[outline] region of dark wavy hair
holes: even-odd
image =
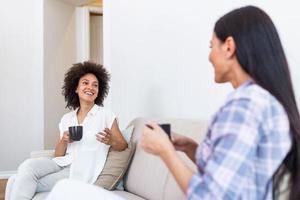
[[[102,65],[88,61],[86,62],[73,64],[73,66],[69,69],[65,75],[64,82],[64,84],[62,88],[62,93],[65,98],[66,103],[66,108],[73,109],[79,108],[80,104],[78,95],[76,92],[80,78],[87,74],[91,74],[95,75],[99,83],[98,85],[99,89],[98,95],[96,99],[95,100],[95,104],[100,105],[98,106],[103,106],[103,102],[106,96],[108,95],[109,89],[110,74],[108,72]]]
[[[300,200],[300,192],[299,188],[300,184],[300,118],[298,108],[296,102],[292,84],[287,60],[277,31],[270,17],[262,10],[253,6],[247,6],[232,11],[222,17],[216,22],[214,30],[217,37],[224,42],[229,36],[233,37],[236,45],[236,53],[237,59],[242,67],[255,81],[259,85],[271,93],[283,106],[287,114],[289,121],[292,140],[292,148],[284,160],[282,167],[284,170],[277,171],[280,178],[273,178],[273,197],[275,198],[278,194],[278,189],[281,181],[284,174],[290,173],[289,187],[290,191],[289,200]]]

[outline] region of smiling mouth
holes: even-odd
[[[93,92],[87,91],[83,93],[89,96],[93,96],[95,94]]]

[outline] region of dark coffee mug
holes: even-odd
[[[164,131],[168,136],[171,141],[171,124],[158,124]],[[153,127],[147,124],[146,125],[147,127],[151,129],[153,129]]]
[[[69,135],[71,140],[76,141],[80,141],[82,137],[83,131],[83,126],[72,126],[70,127],[69,128]]]
[[[171,138],[171,124],[159,124],[159,125],[164,131],[168,136],[170,140]]]

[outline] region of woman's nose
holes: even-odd
[[[87,85],[88,90],[89,89],[92,89],[92,85]]]

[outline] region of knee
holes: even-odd
[[[40,165],[45,159],[46,158],[29,158],[31,159],[26,159],[23,163],[22,162],[18,168],[18,173],[22,173],[24,172],[28,173],[32,173],[37,170],[37,169]]]

